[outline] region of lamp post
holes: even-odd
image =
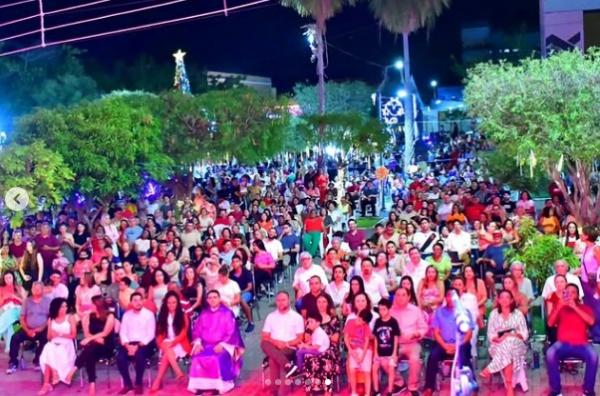
[[[399,71],[402,71],[404,67],[404,63],[402,59],[398,59],[393,63],[388,65],[383,68],[383,78],[377,89],[376,98],[378,120],[382,123],[382,93],[389,69],[393,68]],[[385,184],[382,179],[380,189],[381,212],[385,211],[385,196],[384,192]],[[383,152],[384,148],[382,147],[380,150],[380,166],[384,166]],[[404,80],[403,77],[402,75],[402,80]]]
[[[435,101],[437,98],[437,90],[438,84],[437,80],[431,80],[430,83],[430,85],[433,91],[433,97]]]

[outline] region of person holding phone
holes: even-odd
[[[528,388],[525,370],[525,357],[527,353],[527,346],[525,342],[529,336],[526,321],[523,313],[519,310],[511,291],[505,289],[499,292],[495,309],[491,312],[488,323],[487,338],[490,342],[489,352],[492,359],[488,366],[479,374],[484,378],[489,378],[493,373],[502,372],[507,396],[513,396],[515,385],[520,384],[522,389],[526,392]]]

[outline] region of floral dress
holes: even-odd
[[[331,342],[330,348],[323,353],[318,355],[305,357],[304,368],[302,375],[306,393],[332,392],[334,382],[340,372],[341,360],[339,342],[335,343]],[[329,337],[337,333],[340,334],[341,330],[341,323],[337,317],[333,317],[330,321],[321,325],[321,326]]]
[[[495,308],[490,315],[488,323],[488,332],[487,337],[489,341],[498,336],[499,332],[508,330],[512,330],[516,333],[521,335],[522,340],[516,337],[508,337],[499,343],[490,342],[491,344],[489,352],[492,359],[487,368],[492,373],[500,372],[510,364],[513,364],[513,388],[519,383],[524,391],[528,390],[525,367],[525,358],[527,351],[527,347],[524,341],[528,338],[528,331],[524,315],[517,308],[512,312],[509,317],[505,319]]]

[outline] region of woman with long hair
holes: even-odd
[[[268,252],[267,252],[264,244],[262,240],[254,240],[251,246],[253,253],[252,263],[254,268],[257,293],[261,292],[261,287],[272,281],[274,272],[276,265],[272,255]]]
[[[507,290],[501,290],[498,295],[496,307],[490,314],[487,331],[487,338],[490,342],[489,352],[492,359],[488,365],[479,375],[484,378],[489,378],[493,373],[502,372],[507,396],[514,396],[514,386],[520,384],[523,391],[527,392],[528,388],[525,370],[525,357],[527,353],[526,341],[529,336],[525,317],[518,308],[511,292]]]
[[[538,221],[538,227],[544,234],[549,235],[557,235],[560,230],[560,219],[556,216],[554,207],[550,206],[549,208],[548,206],[543,208],[541,215]]]
[[[425,271],[425,276],[419,284],[417,292],[417,300],[421,309],[432,317],[433,312],[440,306],[444,298],[444,285],[442,280],[440,279],[438,271],[434,265],[428,265]]]
[[[526,318],[529,308],[529,303],[526,297],[519,290],[518,285],[514,276],[512,275],[508,275],[503,278],[502,284],[503,289],[509,291],[512,296],[517,309],[521,311]],[[498,297],[495,299],[498,300]]]
[[[472,294],[476,296],[480,313],[478,321],[479,328],[484,328],[483,324],[483,320],[485,313],[485,306],[488,296],[487,291],[484,280],[478,278],[476,270],[473,266],[466,266],[463,270],[461,274],[465,281],[465,291]]]
[[[161,308],[164,298],[168,291],[168,286],[170,279],[169,275],[165,271],[160,268],[155,270],[152,284],[149,289],[148,294],[148,299],[152,301],[154,304],[155,309],[154,312],[159,312]]]
[[[31,291],[31,286],[34,281],[42,281],[44,268],[42,255],[38,251],[33,242],[34,241],[27,241],[25,251],[19,266],[19,271],[23,281],[23,286],[27,291]]]
[[[595,286],[600,265],[600,247],[596,244],[599,234],[598,230],[594,227],[590,226],[586,226],[582,228],[581,239],[583,243],[583,251],[581,257],[581,266],[576,272],[581,278],[584,295],[588,296],[593,296],[596,291]]]
[[[92,298],[97,295],[102,295],[101,289],[95,284],[92,273],[87,272],[80,278],[80,282],[75,291],[75,303],[76,311],[80,318],[90,313],[94,309],[94,305],[92,303]]]
[[[333,382],[326,379],[334,378],[340,373],[341,365],[341,356],[339,344],[340,339],[341,325],[340,321],[337,316],[331,316],[331,313],[334,308],[331,304],[329,299],[322,293],[316,300],[316,305],[322,320],[320,326],[325,332],[329,338],[330,342],[330,347],[326,351],[315,356],[305,356],[303,375],[305,380],[305,391],[309,394],[316,392],[323,392],[327,395],[332,395]]]
[[[115,314],[109,310],[103,297],[95,295],[92,299],[95,309],[88,315],[83,317],[82,324],[83,334],[84,338],[80,341],[81,351],[75,362],[75,366],[68,375],[67,382],[70,382],[76,370],[85,367],[89,383],[88,396],[94,396],[96,388],[95,386],[96,378],[96,364],[99,359],[111,357],[115,346],[114,328],[116,323]]]
[[[177,292],[169,291],[166,295],[159,311],[156,330],[156,340],[157,346],[161,352],[159,366],[157,375],[152,385],[150,392],[155,394],[160,389],[163,378],[170,366],[173,370],[177,381],[182,382],[186,382],[186,377],[179,366],[177,359],[189,355],[191,349],[191,345],[188,337],[189,321],[187,317],[184,313]]]
[[[181,302],[182,308],[189,318],[191,318],[192,314],[203,306],[205,289],[204,279],[198,276],[195,271],[194,267],[188,266],[184,268],[181,290]]]
[[[573,222],[569,222],[566,226],[563,231],[563,235],[561,241],[564,245],[574,251],[574,252],[579,258],[583,250],[583,243],[580,238],[579,229],[577,223]]]
[[[332,278],[331,282],[327,285],[326,290],[327,294],[331,296],[335,307],[338,313],[341,313],[341,308],[343,304],[345,298],[350,289],[350,284],[346,280],[346,272],[345,268],[341,265],[337,265],[333,267],[332,274]]]
[[[74,370],[76,357],[75,352],[74,340],[77,333],[77,323],[74,316],[68,314],[68,309],[67,300],[62,298],[56,298],[50,302],[49,313],[49,317],[47,325],[47,342],[44,347],[39,360],[43,375],[43,385],[37,395],[44,395],[51,391],[55,385],[62,381],[70,386],[70,373]]]
[[[6,352],[8,352],[13,332],[13,324],[18,321],[21,311],[22,305],[26,298],[26,292],[17,282],[14,271],[7,271],[2,276],[2,280],[0,283],[0,337],[4,338]]]
[[[397,287],[396,280],[396,275],[395,268],[390,266],[388,260],[386,252],[381,251],[376,255],[375,265],[372,272],[378,275],[385,281],[386,288],[389,292],[393,291]]]
[[[399,287],[406,289],[409,293],[409,302],[414,305],[417,306],[418,304],[415,290],[414,283],[411,276],[406,275],[401,278]]]
[[[344,299],[344,303],[342,305],[342,314],[345,318],[351,313],[351,309],[352,303],[354,299],[354,296],[360,293],[365,293],[365,288],[363,278],[357,275],[351,278],[349,284],[349,290]]]

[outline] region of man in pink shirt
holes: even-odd
[[[420,308],[410,303],[410,292],[404,288],[398,288],[395,293],[393,305],[390,311],[392,317],[397,320],[401,331],[399,342],[398,359],[404,358],[408,359],[409,368],[408,381],[408,389],[413,396],[418,396],[419,382],[419,375],[421,371],[421,362],[420,358],[421,350],[420,341],[428,331],[428,327],[423,313]]]

